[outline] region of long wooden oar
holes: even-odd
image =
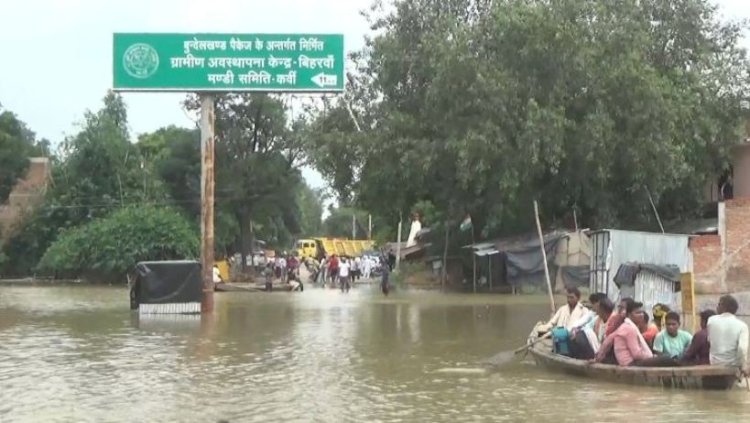
[[[499,353],[492,357],[482,361],[482,363],[487,365],[497,367],[506,364],[514,359],[514,357],[522,352],[526,351],[538,343],[550,337],[552,332],[547,332],[547,333],[535,340],[523,346],[511,351],[504,351]]]

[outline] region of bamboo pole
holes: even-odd
[[[548,290],[549,297],[551,310],[552,314],[554,314],[556,310],[549,272],[547,261],[547,257],[545,247],[544,239],[540,222],[539,216],[538,205],[536,199],[533,204],[534,204],[534,210],[537,229],[540,242],[540,247],[541,249],[544,267],[545,278]]]

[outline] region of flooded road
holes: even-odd
[[[174,422],[208,422],[223,419],[233,422],[297,421],[302,422],[429,422],[500,421],[570,422],[577,421],[741,422],[750,419],[750,392],[685,392],[623,386],[546,374],[527,361],[517,361],[490,375],[447,373],[446,368],[476,367],[480,360],[522,344],[532,323],[544,317],[548,310],[543,298],[404,292],[384,298],[372,287],[358,287],[347,295],[334,290],[309,289],[302,293],[217,293],[214,318],[136,318],[128,310],[127,292],[122,288],[92,287],[0,287],[0,422]]]

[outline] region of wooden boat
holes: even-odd
[[[528,350],[538,366],[557,372],[613,382],[669,388],[682,389],[726,390],[734,388],[738,381],[737,369],[728,367],[702,365],[698,366],[668,367],[627,367],[615,365],[592,363],[563,356],[552,352],[552,344],[550,339],[536,344]]]
[[[215,292],[266,292],[265,285],[256,284],[250,285],[242,285],[220,282],[215,284]],[[292,286],[289,284],[278,283],[273,285],[273,291],[284,292],[292,292]]]
[[[215,292],[257,292],[264,290],[255,286],[244,286],[228,283],[222,282],[218,282],[220,283],[215,283]]]

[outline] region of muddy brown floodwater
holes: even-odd
[[[359,286],[347,295],[333,290],[309,289],[302,293],[221,293],[216,295],[216,311],[212,318],[165,318],[137,319],[128,309],[127,292],[122,288],[90,287],[0,287],[0,422],[209,422],[223,419],[232,422],[472,422],[476,421],[593,422],[746,422],[750,421],[750,391],[688,392],[624,386],[545,373],[528,361],[518,361],[490,374],[452,373],[443,369],[477,367],[477,362],[503,350],[512,349],[523,343],[531,324],[548,313],[543,297],[443,294],[432,292],[397,292],[385,299],[373,287]]]

